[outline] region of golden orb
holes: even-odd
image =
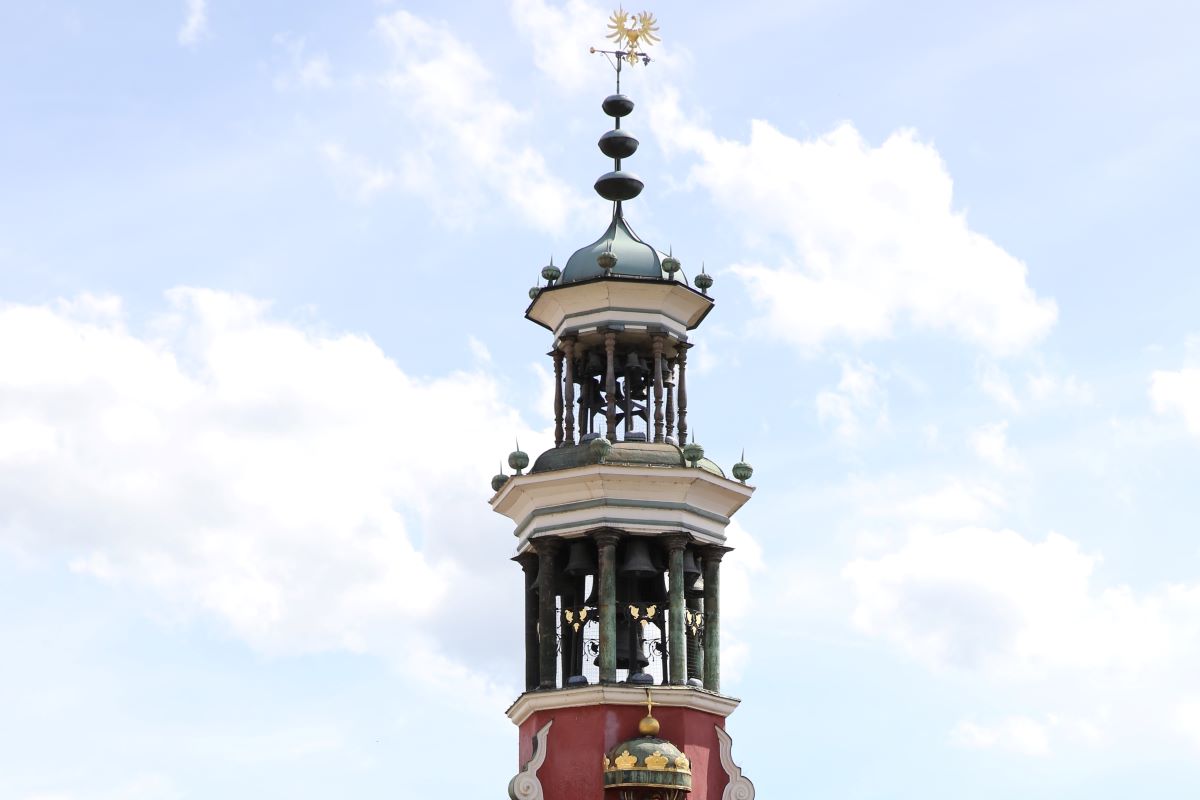
[[[653,737],[658,735],[660,731],[660,724],[654,717],[649,715],[641,719],[638,725],[638,730],[640,735]]]

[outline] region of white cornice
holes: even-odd
[[[519,726],[535,712],[598,705],[617,705],[644,706],[646,702],[646,688],[651,689],[655,706],[688,708],[728,718],[740,703],[739,699],[722,695],[695,687],[681,686],[663,686],[639,687],[624,685],[592,685],[586,687],[526,692],[511,705],[506,713],[512,722]]]

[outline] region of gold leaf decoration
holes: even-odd
[[[627,770],[632,768],[636,765],[637,759],[635,756],[631,755],[629,751],[625,750],[621,755],[617,756],[614,760],[615,764],[618,769]]]
[[[675,766],[678,770],[685,771],[690,771],[690,762],[682,752],[675,760]]]
[[[645,761],[646,767],[651,770],[662,770],[666,768],[668,760],[660,751],[656,750],[652,755],[646,756]]]

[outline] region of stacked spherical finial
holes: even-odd
[[[596,181],[594,187],[598,194],[607,200],[618,202],[632,199],[638,196],[644,187],[642,180],[635,175],[621,169],[621,160],[633,155],[636,151],[639,143],[637,139],[620,128],[620,119],[632,112],[634,105],[633,101],[625,95],[616,94],[608,96],[602,103],[603,111],[616,120],[616,127],[599,138],[598,147],[605,155],[614,159],[614,170],[603,175]]]

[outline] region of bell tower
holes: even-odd
[[[552,263],[540,272],[545,283],[532,289],[525,316],[551,333],[554,374],[555,445],[532,462],[519,450],[508,457],[515,475],[496,475],[490,505],[515,523],[516,561],[524,572],[525,691],[507,712],[519,729],[519,771],[508,788],[515,800],[753,800],[754,788],[734,762],[724,722],[740,701],[721,693],[720,578],[729,518],[752,496],[750,465],[738,462],[730,479],[688,435],[687,357],[693,333],[713,307],[712,278],[702,271],[689,282],[679,260],[642,241],[629,225],[622,205],[640,195],[644,182],[621,167],[640,143],[621,123],[634,111],[634,102],[619,91],[622,67],[650,63],[644,48],[657,41],[654,16],[617,11],[609,24],[616,50],[595,50],[615,67],[617,90],[600,105],[615,124],[597,143],[614,167],[595,182],[595,191],[613,206],[611,223],[598,239],[574,252],[561,269]]]

